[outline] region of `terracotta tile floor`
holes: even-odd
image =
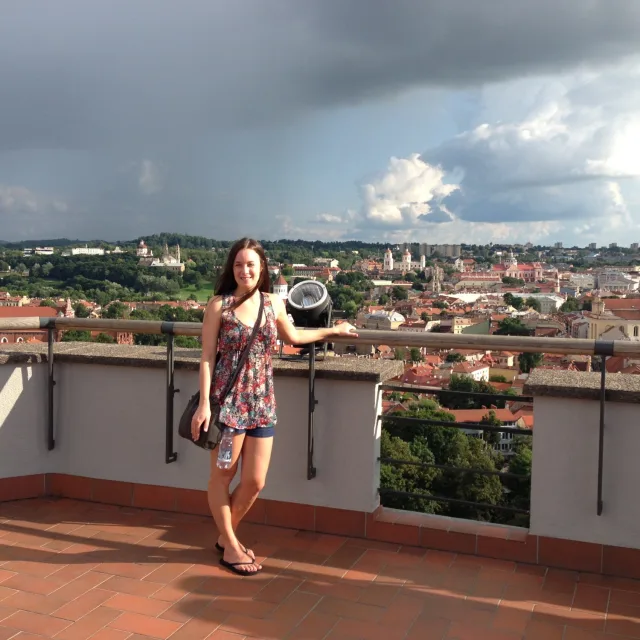
[[[242,527],[242,540],[253,548],[266,569],[256,578],[240,578],[223,571],[213,550],[214,532],[209,519],[64,500],[30,500],[0,504],[0,640],[51,638],[63,640],[141,640],[148,638],[239,640],[245,637],[272,639],[352,639],[565,640],[640,638],[640,582],[553,570],[499,561],[248,524]]]

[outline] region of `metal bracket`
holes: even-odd
[[[613,341],[608,341],[596,340],[594,346],[594,354],[605,357],[606,356],[614,356],[614,349],[615,345]]]
[[[55,448],[54,415],[54,388],[56,384],[54,377],[54,337],[55,325],[50,323],[47,326],[47,335],[48,353],[47,357],[48,371],[48,414],[47,443],[49,452]]]
[[[166,377],[166,420],[165,443],[165,463],[168,464],[177,461],[177,452],[174,451],[174,444],[173,440],[174,430],[173,418],[174,414],[174,397],[180,390],[175,388],[174,377],[175,366],[174,355],[174,343],[173,322],[163,322],[161,328],[162,333],[168,334],[167,340]]]
[[[604,445],[605,412],[606,390],[606,366],[607,356],[604,351],[601,351],[601,372],[600,395],[599,435],[598,466],[597,495],[597,516],[602,515],[603,509],[603,467]],[[598,344],[596,341],[596,353],[598,350]]]

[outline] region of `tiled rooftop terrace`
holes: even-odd
[[[255,551],[265,570],[257,576],[243,579],[221,569],[213,545],[215,534],[211,518],[62,499],[34,499],[0,503],[0,639],[33,640],[52,637],[61,640],[141,640],[148,638],[239,640],[245,637],[284,640],[294,639],[475,640],[620,640],[640,637],[640,581],[567,571],[378,542],[251,524],[240,525],[241,539]]]

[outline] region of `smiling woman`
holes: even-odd
[[[254,575],[262,569],[251,550],[241,545],[235,534],[238,524],[250,508],[264,486],[269,465],[277,419],[273,379],[272,354],[279,338],[291,344],[306,344],[340,335],[356,335],[351,325],[344,323],[332,328],[298,331],[290,321],[280,296],[269,293],[270,283],[266,257],[262,246],[255,240],[244,238],[232,245],[216,289],[216,295],[207,305],[202,331],[202,352],[200,366],[200,403],[192,419],[191,432],[194,442],[200,438],[202,428],[208,432],[211,419],[210,397],[220,406],[219,418],[222,441],[211,453],[208,498],[210,508],[219,532],[216,548],[222,553],[221,564],[238,575]],[[230,497],[229,487],[237,471],[240,456],[242,460],[240,481]],[[249,351],[245,362],[239,363],[246,346]],[[238,367],[238,374],[232,387],[231,381]]]

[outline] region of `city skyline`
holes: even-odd
[[[232,6],[197,1],[88,4],[75,0],[60,0],[53,9],[38,12],[31,3],[17,3],[4,11],[0,37],[6,55],[0,56],[3,99],[0,105],[0,234],[5,241],[65,237],[114,241],[168,230],[229,240],[248,234],[265,239],[354,240],[400,243],[417,237],[435,244],[477,242],[589,246],[628,245],[640,236],[640,165],[635,152],[640,136],[640,94],[634,89],[640,72],[640,7],[624,1],[591,2],[568,0],[559,8],[549,0],[525,7],[501,0],[487,0],[480,6],[465,2],[354,2],[277,0],[268,12],[255,0]]]

